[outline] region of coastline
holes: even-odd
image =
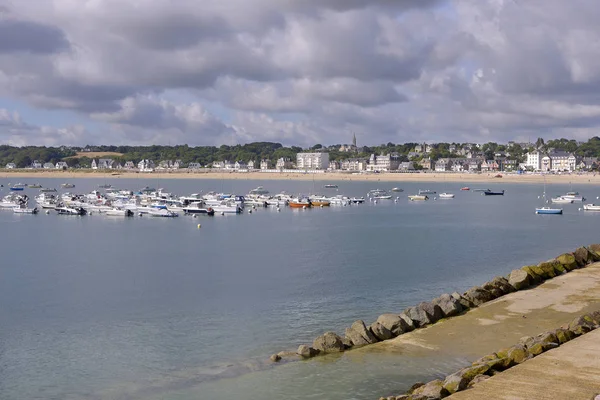
[[[366,182],[456,182],[465,185],[487,183],[499,184],[504,183],[542,184],[546,181],[546,184],[600,184],[600,174],[593,173],[556,175],[526,174],[521,175],[513,174],[502,174],[502,178],[496,178],[497,173],[481,173],[477,174],[428,172],[424,173],[400,173],[356,174],[337,172],[311,173],[269,172],[185,172],[181,171],[173,172],[158,172],[146,173],[115,170],[111,172],[99,171],[63,171],[1,170],[0,179],[43,179],[47,178],[68,179],[88,178],[95,179],[192,179],[237,180],[289,180],[306,181],[311,180],[341,182],[345,181]]]

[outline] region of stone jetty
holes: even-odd
[[[570,253],[561,254],[554,259],[514,270],[505,277],[499,276],[480,286],[475,286],[462,293],[443,294],[429,302],[423,302],[396,314],[383,314],[374,322],[368,325],[362,320],[355,321],[350,327],[346,329],[343,336],[329,331],[318,337],[310,344],[301,345],[296,352],[281,352],[271,357],[274,362],[284,359],[305,359],[330,353],[337,353],[396,338],[408,332],[435,324],[439,321],[454,317],[511,293],[533,287],[553,278],[584,267],[594,262],[600,261],[600,244],[595,244],[585,247],[581,247]]]
[[[472,387],[483,381],[502,372],[527,361],[545,352],[556,348],[578,337],[600,328],[600,310],[579,316],[571,321],[568,325],[533,336],[527,336],[520,339],[518,343],[485,356],[456,372],[447,376],[443,379],[438,379],[425,383],[416,383],[406,394],[395,396],[383,397],[379,400],[438,400]],[[507,397],[511,399],[522,398],[540,399],[537,397],[518,397],[513,394]],[[470,397],[474,398],[485,398],[483,397]]]

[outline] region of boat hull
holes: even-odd
[[[311,203],[301,202],[289,202],[288,206],[292,208],[309,208],[311,207]]]
[[[498,192],[489,191],[485,191],[483,192],[485,196],[502,196],[504,195],[504,191]]]
[[[536,214],[558,215],[560,215],[564,212],[563,211],[562,209],[542,208],[538,208],[540,209],[536,209]]]
[[[600,211],[600,205],[588,204],[587,204],[583,206],[583,210],[588,211]]]
[[[428,200],[428,196],[422,195],[412,195],[407,197],[410,199],[408,200],[413,201],[424,201]]]

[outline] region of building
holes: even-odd
[[[67,162],[63,161],[56,162],[55,169],[61,169],[59,170],[68,169],[68,165]]]
[[[50,162],[47,162],[43,164],[43,169],[55,169],[55,165],[54,164]]]
[[[124,169],[135,169],[135,165],[133,161],[127,161],[124,165]]]
[[[276,163],[276,169],[281,170],[285,169],[289,169],[293,167],[293,164],[290,158],[284,157],[280,158],[279,158]]]
[[[317,152],[313,153],[297,153],[297,160],[296,164],[298,169],[307,170],[326,170],[329,165],[329,154],[325,152]]]
[[[397,170],[400,164],[400,158],[398,153],[391,153],[391,154],[375,156],[377,155],[372,154],[369,160],[368,170],[373,171],[390,171]]]
[[[582,160],[578,163],[577,168],[578,170],[587,171],[595,170],[598,169],[598,159],[595,157],[585,157],[581,159]]]
[[[255,164],[254,160],[250,160],[247,165],[247,168],[250,170],[254,170],[255,168]]]
[[[7,163],[5,168],[8,169],[14,169],[16,168],[16,164],[14,163]]]
[[[153,171],[155,167],[155,163],[152,160],[144,159],[137,164],[139,170],[143,172],[151,172]]]
[[[432,160],[428,157],[429,158],[423,158],[419,163],[423,170],[430,170],[432,169],[434,165]]]
[[[40,161],[36,160],[34,160],[31,166],[32,169],[40,169],[44,166],[43,165]]]
[[[409,171],[413,171],[415,170],[414,163],[410,161],[406,162],[401,162],[399,166],[398,170],[405,172]]]
[[[340,167],[342,170],[353,171],[366,171],[368,163],[366,159],[362,158],[350,158],[352,159],[347,159],[342,161]]]
[[[243,161],[236,161],[234,164],[234,169],[239,170],[246,170],[247,168],[247,163]]]
[[[97,163],[96,164],[94,159],[92,163],[92,168],[95,169],[113,169],[114,164],[114,160],[110,159],[99,159]],[[96,166],[96,168],[94,168],[94,163]]]
[[[499,166],[496,160],[491,159],[489,160],[485,160],[481,163],[481,167],[480,167],[482,172],[492,172],[497,171],[499,170]]]
[[[578,163],[577,159],[573,153],[569,153],[561,150],[552,150],[546,155],[541,159],[541,170],[546,172],[551,171],[555,172],[570,171],[575,171]]]
[[[542,158],[543,156],[541,152],[537,150],[535,150],[527,153],[527,157],[526,166],[531,169],[535,171],[537,171],[541,170],[541,165]]]
[[[464,165],[464,169],[470,172],[477,172],[481,170],[481,164],[482,164],[481,160],[477,159],[467,159],[466,163]]]
[[[270,160],[268,159],[262,159],[260,163],[260,168],[261,170],[265,170],[269,169]]]
[[[354,133],[353,137],[352,144],[344,144],[340,146],[339,151],[342,152],[357,152],[358,148],[357,147],[356,140],[356,136]]]
[[[201,164],[196,162],[193,162],[189,163],[187,168],[190,170],[197,170],[202,168]]]
[[[438,172],[444,172],[451,171],[452,169],[453,164],[454,164],[452,160],[448,158],[440,158],[435,164],[435,171]]]

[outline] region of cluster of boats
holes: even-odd
[[[102,185],[105,191],[94,190],[87,194],[74,194],[69,192],[58,195],[52,192],[42,191],[35,197],[36,207],[30,208],[28,196],[12,192],[3,198],[0,204],[0,209],[12,209],[16,213],[27,213],[34,214],[38,212],[38,207],[49,212],[53,210],[62,215],[84,215],[94,213],[104,214],[110,216],[122,216],[147,215],[155,217],[176,217],[182,214],[202,214],[210,216],[217,214],[239,214],[247,207],[276,207],[279,211],[281,207],[302,208],[340,206],[363,203],[365,198],[350,198],[342,195],[330,196],[315,195],[303,196],[293,196],[284,192],[272,196],[262,186],[252,190],[245,196],[222,193],[211,192],[203,194],[197,193],[186,196],[176,196],[163,190],[146,187],[137,192],[113,189],[110,185]]]

